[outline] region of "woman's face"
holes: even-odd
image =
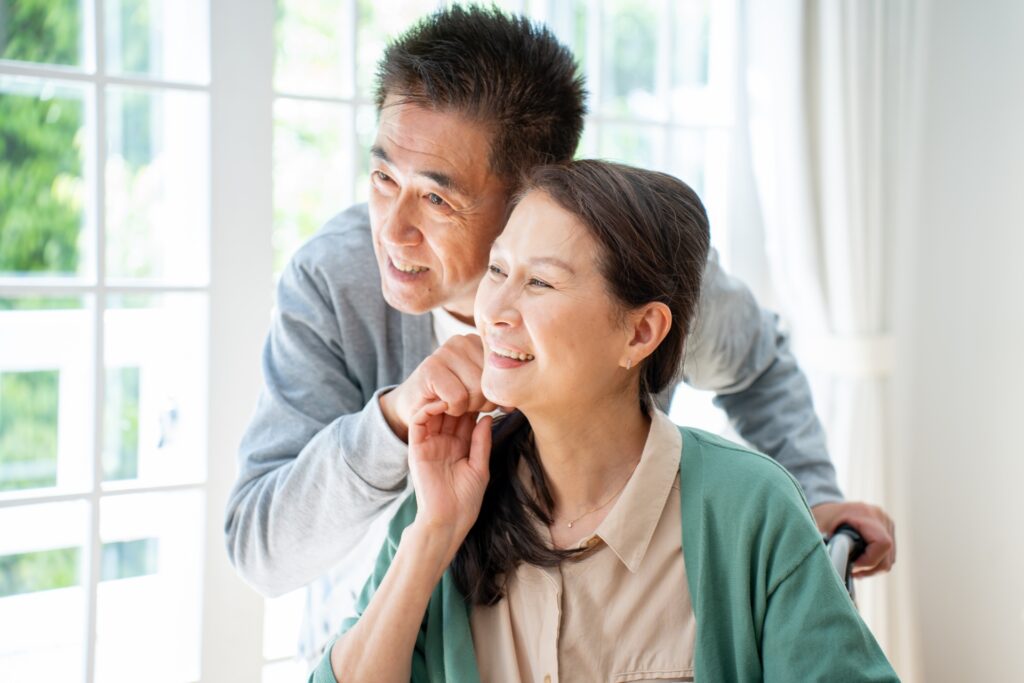
[[[486,352],[481,389],[488,399],[502,406],[518,408],[527,412],[540,407],[562,411],[610,397],[629,389],[623,365],[629,336],[597,265],[598,247],[585,226],[576,217],[559,206],[542,191],[530,191],[516,207],[505,228],[491,249],[488,269],[477,291],[474,315]]]

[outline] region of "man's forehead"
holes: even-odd
[[[413,104],[386,104],[381,111],[376,139],[370,151],[372,156],[400,169],[427,177],[443,187],[464,193],[490,172],[490,139],[483,127],[457,114],[438,111]]]

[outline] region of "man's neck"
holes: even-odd
[[[472,306],[469,306],[468,313],[464,312],[464,309],[446,305],[442,307],[443,310],[460,322],[467,325],[476,327],[472,313]]]

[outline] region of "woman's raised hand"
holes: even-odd
[[[477,423],[477,412],[465,413],[458,417],[445,413],[447,405],[443,402],[437,401],[423,407],[414,418],[409,428],[409,465],[417,503],[417,516],[414,524],[429,530],[434,537],[446,537],[449,544],[449,556],[452,558],[478,516],[489,477],[489,463],[491,443],[491,418],[487,415]]]

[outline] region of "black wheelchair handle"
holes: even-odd
[[[853,527],[847,524],[843,524],[838,527],[826,543],[829,556],[835,569],[845,584],[852,600],[855,596],[855,592],[852,573],[854,562],[866,551],[867,544],[861,534]]]

